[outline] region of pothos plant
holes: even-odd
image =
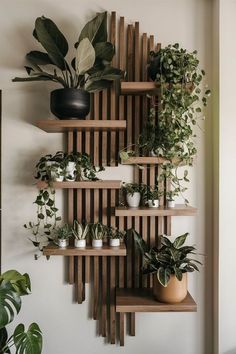
[[[16,349],[15,353],[34,354],[41,354],[42,350],[42,333],[39,327],[36,323],[31,323],[28,329],[26,330],[23,324],[18,324],[11,336],[9,336],[7,327],[14,319],[16,314],[18,314],[21,308],[21,296],[28,295],[31,290],[31,286],[30,279],[28,274],[21,274],[15,270],[8,270],[0,276],[0,354],[10,354],[13,347]]]
[[[41,44],[45,51],[33,50],[26,55],[26,59],[30,62],[31,66],[24,66],[29,77],[23,78],[17,77],[12,80],[16,82],[23,81],[52,81],[61,85],[65,88],[77,88],[92,92],[110,87],[112,81],[119,79],[123,76],[123,72],[117,68],[111,66],[111,62],[115,52],[114,45],[107,40],[107,13],[103,12],[96,16],[84,26],[74,46],[76,50],[75,55],[70,65],[66,58],[69,48],[68,42],[63,34],[52,20],[43,16],[36,19],[33,34],[34,38]]]

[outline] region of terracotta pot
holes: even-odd
[[[181,282],[178,280],[175,275],[171,275],[171,277],[167,287],[162,286],[159,282],[157,278],[156,274],[154,274],[153,279],[154,279],[153,284],[153,290],[154,296],[159,302],[168,303],[178,303],[184,300],[187,295],[187,273],[183,273],[183,277]]]

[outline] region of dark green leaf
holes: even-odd
[[[157,276],[158,280],[162,286],[163,285],[165,287],[167,286],[170,279],[170,273],[169,269],[161,267],[158,269]]]
[[[42,350],[42,333],[39,327],[36,323],[32,323],[29,327],[27,331],[25,331],[25,328],[23,324],[19,324],[16,328],[13,335],[14,343],[16,347],[16,354],[41,354]]]
[[[44,220],[44,214],[40,213],[38,214],[38,218],[42,220],[43,218]]]
[[[14,318],[14,316],[15,312],[19,313],[21,306],[21,301],[20,297],[13,289],[10,283],[8,282],[3,281],[0,286],[0,315],[1,313],[0,320],[0,329],[4,327],[11,322]]]
[[[111,81],[105,80],[94,81],[88,80],[85,86],[86,91],[91,92],[100,91],[111,87]]]
[[[107,12],[102,12],[104,13],[100,13],[85,25],[80,34],[79,39],[79,43],[83,38],[88,38],[93,45],[94,45],[99,42],[106,42],[107,40]]]
[[[4,354],[5,353],[10,354],[10,350],[7,346],[8,335],[7,331],[5,327],[4,327],[0,329],[0,353]],[[1,348],[3,348],[6,347],[4,351],[5,352],[1,352]]]
[[[32,63],[38,65],[44,65],[53,64],[53,63],[48,54],[40,51],[31,51],[26,55],[26,59],[30,61]]]
[[[115,53],[115,50],[113,44],[109,42],[98,42],[100,43],[96,43],[94,47],[96,55],[96,58],[98,58],[102,60],[107,60],[105,61],[111,62],[113,57]]]
[[[176,238],[173,244],[174,247],[178,249],[185,243],[186,239],[189,234],[187,233],[184,234]]]

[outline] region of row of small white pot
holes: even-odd
[[[75,181],[75,178],[76,166],[75,162],[68,162],[65,168],[65,172],[61,167],[55,167],[54,170],[51,170],[51,177],[53,181],[60,182],[65,181],[63,180],[70,181]],[[56,164],[52,161],[47,161],[47,165],[49,166],[53,166],[53,164]]]
[[[128,206],[132,208],[138,208],[140,204],[141,198],[141,193],[139,192],[135,192],[132,194],[127,193],[126,198]],[[159,206],[159,199],[155,199],[157,200],[148,200],[147,203],[148,207],[153,208],[158,208]],[[174,208],[175,206],[175,201],[173,200],[167,200],[167,207],[170,208]]]
[[[86,248],[86,239],[75,239],[74,242],[74,247],[77,248]],[[95,248],[102,248],[103,244],[103,240],[101,239],[93,239],[92,242],[92,247]],[[69,240],[67,239],[58,239],[57,244],[60,248],[66,248],[69,244]],[[120,245],[120,239],[109,239],[109,246],[112,247],[119,247]]]

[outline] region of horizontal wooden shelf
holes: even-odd
[[[52,187],[56,189],[120,189],[121,184],[121,180],[99,180],[97,181],[80,181],[70,182],[66,181],[60,182],[52,182]],[[42,189],[47,188],[48,184],[48,183],[43,181],[39,181],[36,186],[40,189]]]
[[[155,300],[152,289],[116,289],[116,312],[130,313],[133,312],[197,312],[197,306],[191,295],[188,293],[185,299],[181,303],[171,304],[161,303]]]
[[[149,82],[127,82],[123,81],[122,83],[121,81],[121,86],[120,91],[122,95],[142,95],[150,93],[153,94],[158,94],[159,91],[160,93],[160,83],[151,81]],[[192,83],[188,83],[185,85],[186,89],[190,90],[194,89]]]
[[[134,165],[132,164],[139,165],[137,164],[144,165],[149,165],[162,164],[166,162],[169,162],[176,163],[180,162],[180,166],[181,165],[185,165],[185,162],[180,160],[176,158],[177,159],[172,159],[171,161],[163,157],[154,157],[150,156],[144,157],[146,156],[139,156],[141,157],[135,156],[137,157],[130,157],[129,159],[120,162],[124,165]]]
[[[88,131],[111,130],[126,130],[126,120],[58,120],[54,120],[41,120],[36,123],[37,127],[49,133],[56,133],[72,131]]]
[[[189,206],[185,206],[184,204],[178,204],[173,208],[169,208],[162,206],[158,208],[141,207],[137,208],[121,207],[116,207],[115,210],[115,216],[168,216],[192,216],[196,215],[197,209],[193,207]]]
[[[86,248],[82,249],[69,246],[65,248],[60,248],[56,245],[54,244],[50,244],[47,246],[43,248],[43,255],[48,256],[126,256],[126,248],[124,244],[123,243],[118,247],[110,247],[109,245],[105,244],[104,244],[102,248],[94,248],[90,245],[87,245]]]

